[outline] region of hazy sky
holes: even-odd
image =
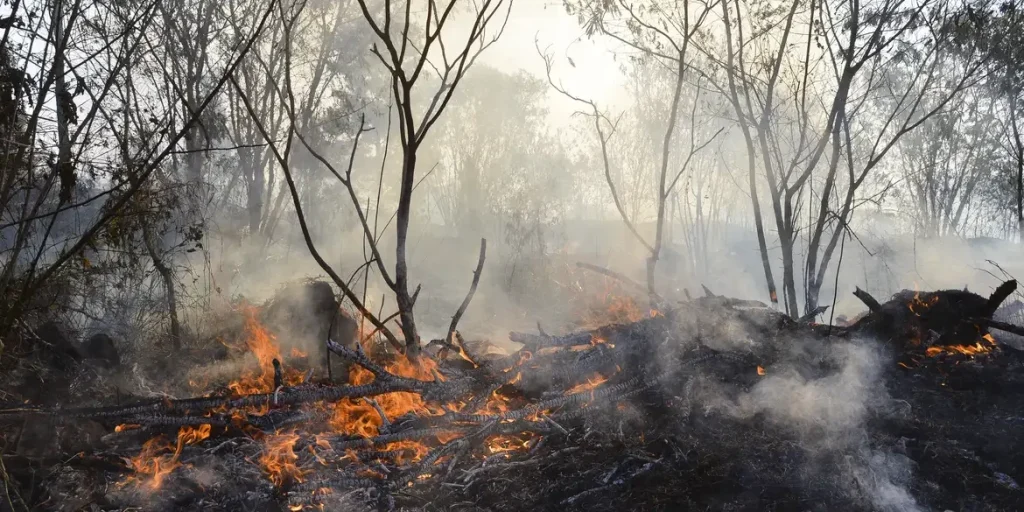
[[[539,40],[542,49],[547,48],[555,58],[553,76],[572,93],[605,105],[617,98],[621,99],[623,79],[619,66],[613,58],[611,47],[605,41],[586,38],[575,17],[568,15],[561,0],[514,0],[507,27],[499,40],[480,57],[480,62],[507,72],[522,70],[543,78],[545,74],[543,61],[536,51],[535,40]],[[552,122],[559,123],[568,121],[568,116],[578,108],[577,104],[555,92],[549,93]],[[568,62],[567,57],[573,60],[574,68]]]

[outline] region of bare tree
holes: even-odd
[[[379,233],[372,228],[352,180],[352,166],[358,144],[358,137],[366,128],[362,122],[356,134],[347,169],[342,171],[336,168],[299,128],[296,103],[291,80],[291,44],[294,27],[293,21],[286,21],[284,28],[285,60],[285,85],[278,90],[285,102],[291,127],[290,132],[313,157],[327,168],[345,188],[355,210],[372,257],[368,264],[374,265],[380,277],[395,295],[404,339],[404,351],[411,356],[418,355],[420,344],[413,309],[418,292],[410,291],[407,256],[407,243],[413,195],[417,181],[417,153],[430,130],[441,116],[466,72],[480,54],[499,37],[508,18],[511,1],[490,0],[474,5],[469,32],[452,52],[442,32],[451,21],[457,2],[453,0],[446,3],[427,0],[424,26],[419,30],[413,17],[411,0],[401,9],[386,3],[382,14],[378,14],[363,0],[358,0],[364,20],[377,38],[371,50],[390,76],[392,98],[396,107],[402,151],[398,206],[395,217],[396,257],[394,273],[389,271],[379,250]],[[273,140],[258,120],[257,127],[270,146],[287,182],[308,249],[321,267],[363,315],[394,345],[399,346],[397,338],[386,325],[365,307],[364,302],[320,255],[310,234],[294,179],[291,160],[292,136],[287,137],[283,145]],[[418,108],[423,80],[432,71],[437,81],[424,109]],[[236,83],[234,87],[255,120],[252,103]],[[290,12],[283,9],[283,19],[293,20],[302,7],[296,5]],[[487,28],[497,22],[499,27],[493,35],[487,34]]]
[[[677,10],[659,9],[643,10],[623,1],[607,3],[569,5],[587,20],[591,31],[600,31],[644,52],[672,70],[673,84],[657,170],[655,229],[653,240],[647,240],[636,227],[637,219],[628,216],[613,178],[609,153],[609,143],[616,130],[618,120],[612,121],[593,101],[576,96],[555,82],[551,74],[553,59],[538,46],[537,50],[544,60],[549,82],[561,94],[586,107],[584,114],[592,118],[600,147],[605,178],[617,209],[627,228],[648,253],[646,264],[646,283],[652,302],[656,301],[657,294],[655,273],[665,239],[669,199],[680,178],[686,174],[694,157],[714,140],[720,132],[716,132],[705,140],[697,140],[697,117],[691,113],[690,118],[689,142],[680,160],[679,169],[672,168],[674,140],[678,127],[683,89],[693,64],[691,43],[703,29],[705,22],[715,7],[716,2],[694,2],[696,9],[691,14],[691,2],[682,2]],[[609,29],[604,17],[610,13],[621,13],[627,20],[629,38]],[[655,20],[645,19],[645,13],[649,13]]]
[[[804,9],[802,2],[792,2],[781,20],[738,1],[722,3],[729,96],[746,142],[752,200],[757,203],[757,174],[764,171],[782,256],[784,301],[788,314],[798,315],[795,248],[805,202],[810,206],[810,186],[823,158],[825,165],[815,213],[810,218],[804,288],[804,312],[816,311],[826,270],[857,203],[857,190],[902,136],[906,135],[941,110],[975,79],[979,64],[970,57],[963,66],[945,70],[955,72],[948,80],[940,71],[947,46],[938,28],[947,13],[947,5],[941,0],[913,3],[897,1],[862,6],[859,0],[834,4],[813,2]],[[911,41],[923,47],[920,64],[903,83],[897,84],[885,78],[885,68],[899,62]],[[866,101],[884,89],[894,99],[883,109],[869,111]],[[765,242],[759,240],[770,289],[774,289]],[[803,33],[812,35],[799,43],[800,53],[790,51],[790,38]],[[839,168],[847,167],[846,191],[838,191]],[[828,98],[821,110],[807,97],[815,92]],[[760,204],[753,204],[756,223],[760,225]],[[868,149],[865,154],[854,154],[860,144]],[[952,83],[935,92],[940,80]],[[931,95],[939,95],[936,101],[922,102]],[[765,38],[779,41],[772,49]],[[783,112],[794,112],[794,118],[784,117]],[[783,70],[797,70],[787,76]]]

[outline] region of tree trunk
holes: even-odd
[[[406,254],[407,237],[410,218],[412,193],[414,185],[416,158],[416,148],[415,135],[411,135],[405,143],[400,194],[396,217],[396,267],[395,271],[396,299],[400,314],[407,353],[413,358],[419,353],[419,343],[413,311],[414,301],[409,292],[408,273]]]
[[[1017,190],[1016,197],[1016,204],[1019,242],[1024,243],[1024,143],[1022,139],[1018,122],[1018,100],[1016,92],[1011,94],[1010,103],[1011,128],[1013,133],[1016,170],[1016,186]]]
[[[264,206],[263,199],[263,193],[265,184],[263,169],[256,163],[255,158],[250,158],[248,163],[252,165],[251,174],[252,177],[248,184],[247,197],[247,211],[250,237],[256,237],[261,232],[260,228]]]
[[[55,24],[54,36],[55,40],[54,71],[56,83],[56,116],[58,136],[58,154],[56,167],[60,181],[59,199],[61,204],[70,202],[75,180],[74,171],[71,160],[70,141],[68,125],[70,113],[66,110],[74,107],[73,98],[66,88],[64,61],[65,57],[63,19],[63,0],[57,0],[54,7],[53,20]]]
[[[799,316],[795,283],[794,260],[795,260],[793,252],[795,242],[792,233],[788,231],[780,231],[780,243],[782,252],[783,266],[783,282],[785,298],[785,306],[788,314],[794,318]]]
[[[165,289],[170,325],[171,345],[176,350],[180,348],[181,340],[181,329],[177,311],[176,294],[173,271],[164,261],[162,256],[159,252],[156,242],[152,235],[151,229],[148,222],[143,221],[142,224],[144,243],[155,268],[162,278]]]

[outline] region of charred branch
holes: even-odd
[[[867,292],[858,287],[853,294],[866,305],[871,312],[876,313],[882,313],[882,306],[878,301]]]

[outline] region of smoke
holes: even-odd
[[[885,389],[882,371],[889,362],[883,358],[879,349],[868,340],[832,343],[823,347],[820,342],[795,340],[784,362],[771,366],[767,375],[748,391],[731,398],[711,389],[706,400],[709,407],[740,420],[749,420],[760,414],[771,424],[795,435],[808,456],[809,464],[804,473],[808,478],[827,479],[845,493],[877,510],[912,511],[921,509],[907,489],[912,477],[912,463],[906,456],[883,450],[869,434],[868,423],[871,417],[898,414],[898,410]]]

